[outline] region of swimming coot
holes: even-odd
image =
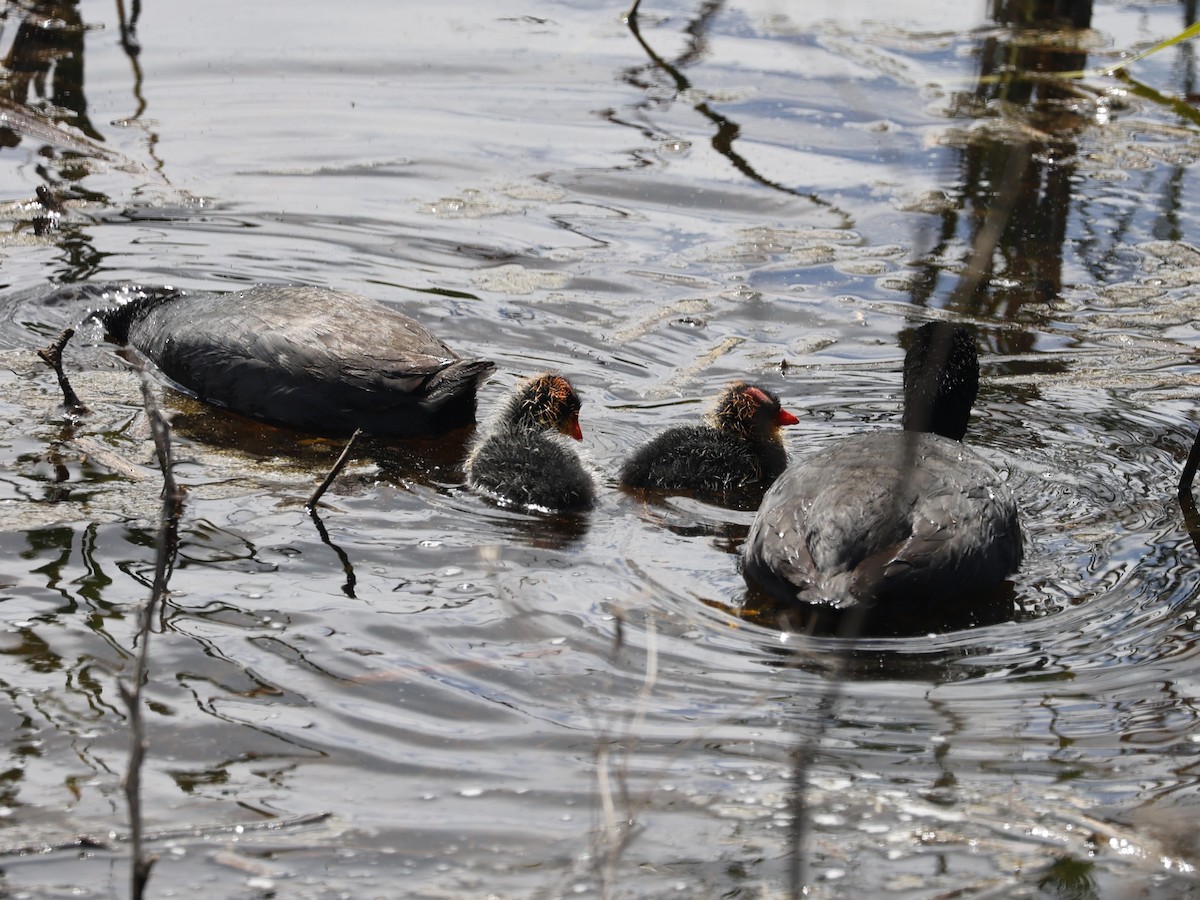
[[[786,469],[787,457],[779,431],[780,427],[797,423],[799,419],[782,408],[778,396],[763,387],[735,381],[720,394],[708,423],[670,428],[637,449],[624,463],[619,474],[619,483],[626,488],[674,492],[687,492],[722,503],[753,509],[765,490]]]
[[[463,359],[416,321],[379,302],[348,293],[310,286],[261,286],[223,294],[192,293],[169,289],[141,289],[133,302],[94,313],[116,342],[131,344],[144,354],[174,385],[201,400],[268,423],[332,436],[347,435],[357,429],[380,437],[405,437],[436,434],[474,421],[476,388],[495,366],[482,358]]]
[[[763,587],[776,601],[805,611],[798,618],[814,631],[841,627],[852,609],[855,624],[870,633],[908,633],[936,630],[938,622],[994,621],[994,606],[974,618],[971,605],[990,606],[989,592],[1017,568],[1024,554],[1016,504],[996,472],[980,457],[961,444],[978,386],[978,364],[974,341],[964,328],[933,322],[919,328],[904,363],[905,404],[902,431],[865,434],[838,443],[787,469],[763,499],[743,550],[743,572],[748,582]]]
[[[580,512],[595,505],[594,479],[585,469],[577,453],[562,441],[559,434],[582,441],[582,432],[579,422],[580,399],[567,379],[556,373],[544,373],[522,383],[505,401],[485,432],[480,435],[465,464],[466,479],[469,486],[501,504],[545,512]]]

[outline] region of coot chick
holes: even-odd
[[[785,469],[788,460],[778,429],[799,422],[793,414],[783,409],[777,395],[760,386],[734,381],[719,396],[707,423],[670,428],[637,449],[624,463],[619,474],[619,483],[626,488],[670,492],[685,492],[723,504],[753,510],[765,491]]]
[[[106,327],[110,339],[135,346],[179,389],[205,402],[271,424],[332,436],[346,435],[357,429],[383,438],[434,435],[474,421],[476,388],[495,367],[488,359],[462,358],[416,321],[386,305],[354,294],[307,286],[262,286],[225,294],[192,293],[165,288],[140,289],[134,302],[92,314]]]
[[[488,429],[478,438],[465,463],[466,480],[470,487],[501,504],[542,512],[580,512],[593,507],[595,500],[594,479],[585,469],[577,453],[559,438],[559,434],[582,441],[582,431],[578,419],[581,401],[568,380],[560,374],[544,373],[522,383],[504,402]]]
[[[844,440],[789,468],[764,497],[743,550],[743,572],[748,582],[763,587],[776,601],[799,609],[802,626],[820,632],[851,624],[866,633],[919,633],[1011,616],[1011,601],[993,589],[1019,566],[1023,552],[1017,507],[1008,489],[988,463],[961,443],[979,383],[975,343],[965,328],[930,322],[919,329],[904,362],[904,431],[869,433]]]

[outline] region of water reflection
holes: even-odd
[[[346,551],[332,541],[325,525],[315,507],[309,506],[309,514],[317,530],[321,541],[328,546],[336,555],[340,563],[346,579],[341,588],[342,592],[349,598],[355,598],[355,588],[357,581],[352,563]]]
[[[40,238],[61,229],[54,242],[64,252],[63,281],[76,281],[94,274],[101,267],[104,256],[96,251],[89,233],[74,220],[71,204],[82,202],[110,206],[110,197],[84,186],[84,181],[96,171],[93,161],[119,164],[132,172],[142,167],[104,147],[105,136],[92,120],[85,88],[85,36],[90,29],[82,17],[78,0],[35,0],[29,3],[7,0],[3,20],[17,23],[1,65],[0,102],[4,122],[0,129],[0,148],[14,148],[27,141],[37,144],[36,174],[45,182],[35,187],[35,201],[10,207],[9,215],[15,218],[15,231],[28,230]],[[126,19],[122,0],[118,0],[123,48],[133,67],[138,116],[144,112],[145,102],[141,95],[140,49],[135,35],[141,0],[134,0],[131,17]]]
[[[805,800],[822,813],[807,847],[815,894],[1087,892],[1087,878],[1107,889],[1190,890],[1182,876],[1163,887],[1154,836],[1174,811],[1179,850],[1194,801],[1196,712],[1186,696],[1196,668],[1195,555],[1152,486],[1170,468],[1163,440],[1181,407],[1041,376],[1081,364],[1078,356],[1045,348],[1001,362],[985,429],[1033,500],[1041,558],[1019,586],[1053,615],[922,639],[878,639],[847,644],[789,635],[720,605],[741,586],[733,562],[746,522],[696,502],[644,507],[609,489],[587,532],[567,541],[554,523],[494,508],[459,487],[466,434],[435,445],[370,448],[333,487],[316,520],[302,503],[340,447],[210,414],[173,394],[185,481],[194,486],[165,631],[154,640],[153,809],[165,825],[191,826],[157,871],[165,888],[223,882],[222,896],[246,890],[246,870],[216,863],[194,823],[332,809],[344,826],[244,852],[235,862],[280,866],[278,891],[307,878],[331,891],[387,893],[400,880],[415,893],[597,894],[564,875],[588,845],[597,746],[629,750],[613,773],[641,816],[615,877],[615,892],[760,894],[782,890],[793,737],[823,728]],[[127,664],[132,608],[146,597],[153,534],[140,525],[157,506],[157,475],[143,458],[136,388],[101,350],[88,363],[97,418],[72,434],[60,432],[47,371],[6,373],[4,410],[13,442],[5,490],[45,527],[7,520],[3,698],[10,837],[39,828],[57,835],[120,827],[119,771],[127,745],[112,676]],[[653,412],[623,407],[599,386],[640,379],[691,360],[692,345],[652,340],[614,352],[608,335],[632,326],[661,295],[713,290],[705,318],[747,339],[726,367],[771,365],[757,343],[786,346],[759,324],[838,337],[862,314],[862,339],[842,346],[874,355],[853,391],[795,444],[826,436],[839,421],[874,422],[888,415],[879,377],[906,295],[825,265],[809,266],[811,289],[748,302],[715,295],[712,259],[670,257],[695,288],[656,284],[626,304],[629,259],[662,261],[663,219],[692,214],[723,234],[744,223],[679,191],[615,252],[552,262],[581,276],[564,292],[511,297],[484,289],[454,319],[521,367],[549,352],[575,367],[599,395],[595,459],[608,465],[655,424]],[[239,175],[204,212],[139,206],[95,230],[112,246],[147,248],[109,264],[189,279],[360,278],[387,284],[448,278],[466,292],[471,271],[491,267],[524,237],[503,215],[456,231],[455,223],[407,224],[402,201],[359,219],[330,206],[314,217],[236,193],[252,181]],[[698,85],[697,59],[720,60],[723,40],[781,55],[795,47],[704,9],[676,3],[703,33],[673,66]],[[953,306],[952,314],[1035,317],[1046,341],[1087,342],[1052,308],[998,278],[980,306]],[[609,28],[612,57],[590,58],[586,86],[555,55],[556,92],[578,109],[641,48],[626,31]],[[5,857],[5,884],[17,892],[27,881],[96,884],[100,860]],[[245,98],[211,93],[191,58],[182,69],[148,68],[160,91],[246,113]],[[40,329],[67,324],[67,308],[27,301],[2,323],[4,344],[29,349]],[[664,71],[644,66],[627,129],[654,96],[720,133]],[[752,196],[781,195],[714,151],[714,177],[692,170],[688,189],[743,183]],[[334,192],[359,214],[400,180],[341,178]],[[954,254],[980,230],[986,190],[954,214],[946,252]],[[401,196],[444,178],[512,178],[511,171],[462,172],[430,163],[405,175]],[[479,93],[478,69],[443,53],[431,68],[439,85]],[[1013,271],[1031,240],[1002,228],[991,274]],[[868,243],[896,192],[883,184],[859,204]],[[70,451],[84,437],[133,462],[120,472]],[[106,65],[91,67],[93,118],[103,128],[95,73],[125,70],[111,24]],[[780,96],[801,105],[825,84],[797,71]],[[632,187],[610,201],[631,224],[649,208]],[[968,165],[962,143],[958,175],[1006,172],[999,152]],[[427,122],[456,128],[445,93],[431,92]],[[744,155],[759,112],[748,105],[729,146]],[[1048,280],[1092,263],[1062,246]],[[315,175],[286,183],[298,204],[324,183]],[[508,95],[504,127],[511,130],[532,94]],[[727,264],[769,282],[763,254]],[[44,272],[11,274],[22,255],[9,247],[8,277],[24,288]],[[311,112],[290,121],[283,101],[274,120],[305,134]],[[843,691],[835,708],[818,703],[835,672]],[[369,67],[356,45],[332,44],[330,52]],[[945,304],[947,263],[928,303]],[[644,618],[658,630],[652,671]],[[924,123],[921,99],[897,118]],[[559,19],[596,20],[565,3]],[[498,304],[525,316],[518,324],[493,313]],[[328,71],[332,91],[359,90]],[[611,633],[628,610],[618,655]],[[607,715],[636,729],[597,728]],[[827,157],[861,162],[839,144]],[[828,304],[830,291],[863,295]]]
[[[996,0],[992,8],[993,19],[1004,28],[985,34],[978,49],[979,71],[975,90],[955,96],[949,109],[952,115],[980,123],[962,134],[958,151],[960,181],[952,193],[957,200],[947,208],[920,265],[922,277],[915,282],[911,302],[923,306],[933,303],[951,257],[961,245],[970,249],[970,258],[944,305],[968,314],[1015,320],[1025,304],[1045,304],[1058,298],[1062,289],[1063,254],[1076,170],[1076,134],[1093,120],[1094,102],[1076,84],[1041,76],[1047,73],[1081,71],[1088,57],[1080,47],[1091,18],[1091,2],[1049,4]],[[1010,353],[1030,350],[1034,336],[1023,331],[1005,331],[1000,339]]]
[[[145,112],[146,102],[142,93],[142,72],[140,62],[141,46],[137,36],[137,24],[141,14],[141,0],[131,0],[130,12],[127,17],[124,0],[116,0],[121,45],[132,66],[134,77],[133,93],[138,102],[134,118],[141,116]]]
[[[45,0],[29,4],[9,1],[8,10],[18,22],[17,30],[2,65],[8,71],[3,81],[3,99],[41,116],[48,121],[72,127],[93,140],[103,141],[103,136],[90,121],[84,87],[84,41],[85,27],[78,8],[78,0]],[[23,136],[11,126],[0,127],[0,146],[14,147]]]
[[[696,89],[682,71],[690,66],[703,62],[708,50],[708,35],[715,19],[724,9],[724,0],[704,0],[682,31],[688,36],[685,49],[670,61],[658,53],[642,34],[639,17],[640,0],[635,1],[624,19],[630,32],[650,60],[649,64],[628,70],[623,77],[627,82],[647,94],[648,98],[641,106],[642,111],[667,105],[686,98],[697,98],[692,103],[693,108],[713,125],[711,143],[714,150],[729,161],[733,168],[750,181],[773,190],[803,198],[836,214],[841,228],[850,228],[851,217],[831,202],[816,194],[775,181],[761,174],[734,146],[743,131],[738,123],[718,111],[702,90]],[[637,128],[648,139],[661,143],[677,138],[664,132],[644,118],[635,123],[626,123],[610,112],[607,117],[616,124]],[[665,76],[671,86],[663,90],[658,76]]]

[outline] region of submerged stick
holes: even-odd
[[[131,897],[138,900],[143,897],[152,866],[158,857],[145,854],[141,799],[141,770],[147,745],[142,714],[142,690],[147,678],[150,636],[155,613],[164,602],[176,545],[178,521],[182,509],[183,492],[174,479],[169,424],[155,401],[152,388],[144,369],[138,367],[145,406],[164,483],[163,498],[156,541],[155,569],[151,595],[141,612],[139,627],[140,645],[131,687],[118,680],[120,693],[130,712],[131,743],[125,789],[130,821],[131,857]]]
[[[1200,464],[1200,431],[1198,431],[1188,457],[1183,468],[1178,486],[1177,494],[1180,500],[1190,496],[1194,478],[1197,469]]]
[[[1183,516],[1183,523],[1196,550],[1200,553],[1200,519],[1192,492],[1192,488],[1195,474],[1200,463],[1200,430],[1198,432],[1182,471],[1177,490],[1177,497]]]
[[[319,500],[345,465],[350,457],[351,452],[363,432],[363,428],[359,428],[353,433],[342,452],[323,481],[306,502],[306,507],[311,510],[315,507]]]
[[[88,412],[87,408],[83,405],[70,383],[62,367],[62,355],[66,345],[75,333],[75,328],[66,328],[54,342],[47,347],[37,350],[38,355],[44,363],[54,370],[63,396],[64,405],[69,413],[73,415],[78,415]]]

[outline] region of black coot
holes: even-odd
[[[142,289],[134,302],[95,313],[113,340],[137,347],[175,386],[203,401],[264,422],[332,436],[349,434],[358,428],[380,437],[406,437],[437,434],[474,421],[476,388],[495,367],[482,358],[463,358],[414,320],[381,303],[348,293],[310,286],[262,286],[225,294],[190,293],[168,289]]]
[[[594,480],[584,467],[577,453],[561,439],[559,434],[582,441],[582,432],[579,422],[580,399],[568,380],[560,374],[544,373],[521,384],[503,403],[497,415],[477,440],[465,463],[467,485],[499,503],[542,512],[579,512],[591,508],[595,501]]]
[[[619,482],[625,488],[670,492],[686,492],[721,503],[753,509],[764,492],[786,467],[787,457],[780,435],[779,427],[798,423],[798,418],[782,408],[778,396],[763,387],[735,381],[719,395],[709,423],[670,428],[637,449],[620,469]]]
[[[844,611],[855,610],[853,621],[866,633],[917,633],[938,629],[940,623],[968,624],[996,619],[995,587],[1019,566],[1023,553],[1017,506],[996,472],[980,457],[961,444],[978,386],[978,363],[974,342],[967,330],[940,322],[921,326],[904,362],[904,431],[863,434],[841,442],[789,468],[765,496],[744,547],[744,573],[749,583],[761,586],[778,602],[800,608],[799,622],[816,631],[840,627],[847,619]]]

